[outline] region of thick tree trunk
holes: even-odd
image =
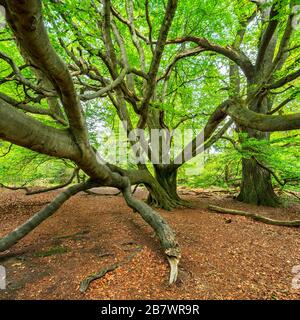
[[[256,205],[262,205],[275,207],[279,206],[280,202],[274,191],[270,172],[260,166],[255,158],[247,159],[242,159],[242,180],[240,193],[237,198],[240,201]],[[250,99],[249,109],[260,114],[265,114],[272,109],[272,99],[262,96],[264,97],[257,96],[256,99]],[[242,129],[250,138],[254,138],[258,140],[269,140],[271,135],[267,132],[253,130],[248,127]],[[268,68],[268,64],[266,63],[253,81],[248,83],[248,94],[249,99],[253,93],[253,89],[255,89],[261,78],[264,78],[264,73]],[[270,57],[274,49],[270,48],[267,50],[271,50]]]
[[[280,202],[278,198],[273,189],[271,177],[270,173],[258,165],[257,161],[254,159],[242,159],[242,181],[240,193],[237,198],[237,200],[247,203],[258,205],[272,206],[273,207],[279,206]]]
[[[155,178],[153,183],[148,187],[149,195],[147,200],[148,204],[169,210],[178,206],[183,206],[188,203],[180,198],[177,192],[177,170],[171,170],[167,167],[164,168],[160,166],[154,166],[155,174]]]

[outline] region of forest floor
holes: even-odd
[[[258,207],[242,204],[232,199],[231,195],[207,190],[195,190],[181,189],[182,196],[193,204],[193,208],[176,209],[172,212],[159,211],[175,230],[182,249],[182,258],[179,268],[179,277],[176,285],[168,286],[168,264],[152,231],[139,216],[126,206],[122,196],[93,196],[82,193],[72,198],[54,215],[8,251],[0,254],[0,265],[6,266],[7,278],[7,290],[0,290],[0,299],[300,299],[300,289],[292,289],[292,279],[297,275],[292,272],[293,266],[300,265],[300,229],[267,225],[245,217],[220,214],[207,210],[208,203],[228,208],[245,210],[276,219],[300,219],[300,204],[295,204],[285,208],[276,208]],[[4,235],[23,222],[42,207],[55,196],[56,192],[31,196],[26,196],[20,191],[11,191],[0,189],[0,237]],[[122,266],[93,282],[84,294],[79,291],[80,282],[90,274],[99,272],[102,268],[123,261]],[[137,190],[137,196],[143,198],[146,194],[141,190]],[[134,256],[130,262],[125,262],[129,256]],[[99,192],[108,192],[107,189],[98,189]]]

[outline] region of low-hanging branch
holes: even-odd
[[[223,111],[227,114],[240,125],[246,127],[250,128],[264,132],[281,131],[292,130],[300,128],[300,113],[289,114],[285,115],[269,115],[261,114],[250,110],[242,103],[244,102],[239,103],[233,102],[228,104],[224,107]]]
[[[248,217],[256,221],[262,222],[267,224],[280,226],[295,227],[299,227],[300,225],[300,220],[293,220],[289,221],[277,220],[272,219],[253,213],[246,212],[246,211],[223,208],[218,206],[213,205],[209,205],[208,208],[209,210],[225,214],[238,215]]]
[[[79,168],[75,168],[73,172],[71,177],[65,182],[56,186],[51,187],[43,189],[35,190],[27,190],[26,195],[32,195],[37,194],[44,193],[56,190],[61,189],[71,184],[74,179],[79,171]]]
[[[134,210],[140,213],[141,217],[154,229],[159,239],[164,250],[170,265],[170,274],[169,283],[171,284],[175,282],[177,278],[178,272],[178,265],[181,255],[180,249],[175,237],[175,233],[161,216],[150,207],[143,202],[137,199],[132,196],[131,188],[128,177],[125,181],[127,180],[127,185],[122,190],[123,195],[128,206]]]

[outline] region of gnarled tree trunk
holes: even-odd
[[[251,158],[252,159],[242,159],[242,181],[240,193],[237,198],[237,200],[247,203],[258,205],[262,205],[275,207],[279,205],[280,203],[279,199],[275,193],[272,185],[271,174],[266,170],[260,166],[255,159]]]
[[[158,207],[165,208],[169,207],[170,209],[174,208],[178,206],[184,206],[188,203],[180,198],[177,192],[177,169],[172,169],[168,166],[162,166],[154,165],[155,182],[153,182],[149,188],[149,195],[147,201],[150,204]]]

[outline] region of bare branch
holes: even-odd
[[[167,44],[174,44],[188,42],[193,42],[197,44],[204,49],[208,51],[212,51],[221,54],[234,62],[239,66],[240,66],[244,73],[246,77],[250,79],[253,78],[254,72],[255,72],[254,67],[249,59],[242,51],[238,51],[229,46],[224,47],[217,44],[212,43],[206,39],[194,36],[185,36],[185,37],[169,40],[168,39]]]
[[[140,109],[140,113],[141,115],[138,126],[139,128],[143,128],[146,124],[147,120],[149,103],[154,92],[155,88],[156,78],[161,59],[166,42],[168,33],[172,23],[176,11],[178,0],[169,0],[168,3],[160,30],[158,39],[153,56],[148,74],[148,78],[143,100]]]

